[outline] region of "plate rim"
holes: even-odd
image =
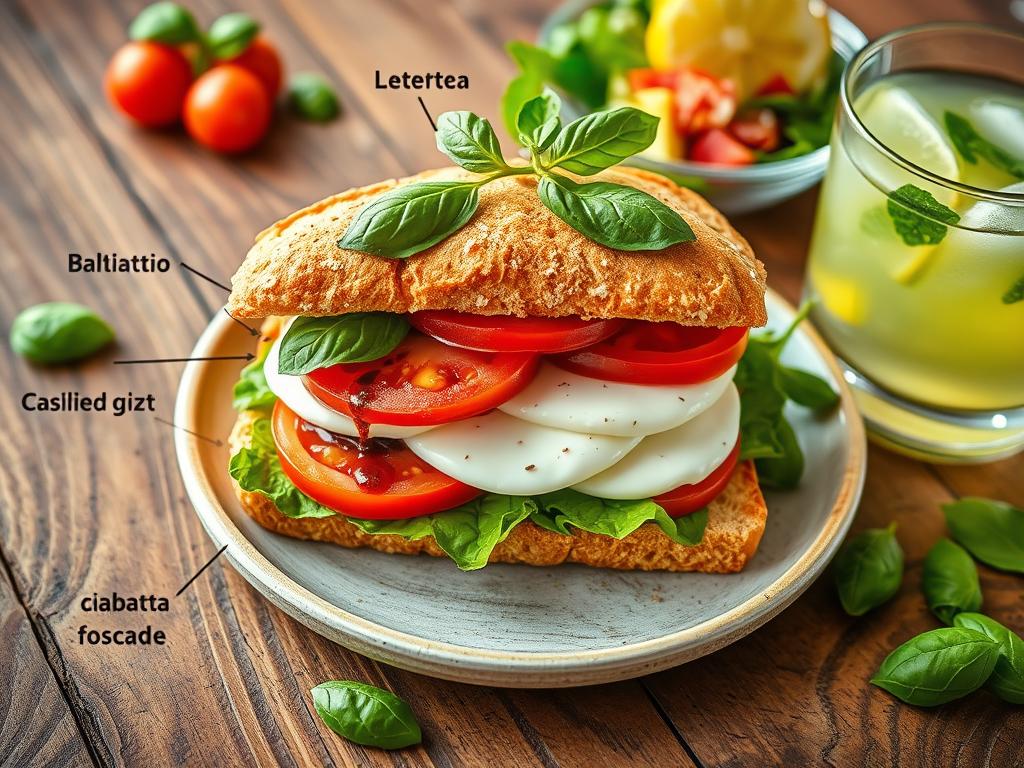
[[[174,433],[176,455],[186,492],[205,530],[218,548],[229,544],[225,556],[247,581],[282,610],[317,633],[356,652],[411,671],[460,682],[517,687],[562,687],[616,681],[678,665],[719,649],[754,631],[790,605],[817,577],[837,551],[854,518],[864,485],[867,451],[864,425],[839,365],[812,324],[806,322],[798,331],[806,336],[838,385],[849,457],[835,501],[815,539],[773,583],[732,608],[695,625],[651,639],[610,648],[556,652],[505,651],[474,648],[426,639],[370,621],[324,599],[297,583],[262,554],[233,521],[206,477],[198,439],[181,429]],[[174,408],[175,423],[194,431],[200,377],[209,361],[190,361],[183,372]],[[224,311],[218,311],[197,341],[191,357],[202,357],[235,323]],[[797,313],[793,305],[769,287],[765,298],[782,306],[790,315]]]

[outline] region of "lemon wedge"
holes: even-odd
[[[804,91],[825,75],[831,52],[831,39],[825,5],[819,0],[654,0],[645,42],[647,55],[652,66],[658,69],[696,68],[720,78],[729,78],[734,82],[741,100],[752,95],[763,85],[779,74],[798,92]]]

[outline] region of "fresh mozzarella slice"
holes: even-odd
[[[407,438],[406,443],[415,454],[435,468],[467,484],[494,493],[521,495],[539,494],[566,488],[609,467],[618,461],[640,442],[640,437],[619,437],[573,432],[532,424],[496,410],[484,415],[440,426],[426,433]]]
[[[310,394],[302,381],[302,377],[282,374],[278,370],[279,347],[284,334],[274,342],[264,363],[264,372],[269,389],[294,412],[302,418],[315,425],[339,434],[357,437],[358,432],[351,418],[326,406]],[[424,432],[433,428],[429,426],[413,427],[373,424],[369,427],[369,437],[404,438]]]
[[[567,371],[549,363],[542,363],[533,381],[521,392],[500,406],[500,410],[524,420],[550,427],[595,434],[625,436],[643,436],[675,428],[695,417],[716,402],[729,385],[735,373],[735,366],[715,379],[692,385],[641,385],[599,380]]]
[[[724,461],[735,446],[739,429],[740,409],[739,396],[735,386],[730,385],[724,395],[707,410],[679,427],[644,438],[639,445],[621,460],[606,470],[574,486],[576,490],[598,497],[616,499],[636,499],[647,498],[667,492],[681,485],[697,483],[705,478]]]

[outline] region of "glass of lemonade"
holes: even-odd
[[[937,461],[984,461],[1024,450],[1024,37],[980,25],[944,23],[925,25],[892,33],[867,46],[847,65],[832,139],[830,162],[822,188],[810,252],[806,291],[816,301],[811,318],[843,362],[868,426],[877,440],[913,455]]]

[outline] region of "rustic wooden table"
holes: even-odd
[[[0,765],[134,765],[506,765],[581,766],[913,765],[1020,766],[1024,760],[1024,713],[981,693],[931,712],[904,706],[865,682],[887,652],[908,637],[933,626],[919,593],[920,559],[944,528],[938,504],[960,495],[979,494],[1024,504],[1024,457],[978,468],[929,466],[873,448],[857,529],[897,521],[909,571],[899,597],[872,616],[856,621],[842,614],[828,579],[823,579],[777,619],[724,651],[668,672],[614,685],[559,691],[495,690],[432,680],[375,663],[324,640],[275,609],[229,567],[216,564],[153,623],[168,632],[169,645],[140,649],[79,645],[79,626],[103,624],[103,615],[83,613],[79,601],[94,592],[172,594],[214,551],[183,493],[168,428],[149,416],[26,414],[20,396],[27,391],[153,392],[160,417],[170,416],[180,365],[112,367],[111,359],[184,356],[225,297],[218,289],[175,268],[170,275],[67,275],[67,252],[151,253],[189,264],[223,281],[232,273],[258,229],[331,191],[440,164],[418,103],[409,91],[374,91],[373,70],[466,72],[471,90],[424,93],[431,111],[468,107],[496,119],[498,96],[512,69],[501,47],[508,38],[532,38],[551,1],[362,2],[319,0],[191,0],[203,22],[239,5],[261,19],[291,68],[320,70],[337,84],[345,106],[344,119],[322,127],[280,118],[261,150],[230,160],[204,152],[176,132],[141,133],[112,112],[102,93],[102,70],[142,0],[11,0],[0,9],[0,64],[3,70],[3,185],[1,311],[5,329],[20,308],[42,300],[76,299],[94,307],[121,331],[118,350],[79,368],[40,372],[3,348],[8,395],[0,401],[6,433],[0,452]],[[426,733],[423,746],[397,753],[361,749],[332,735],[313,715],[307,689],[329,678],[355,678],[391,688],[413,704]],[[770,283],[793,300],[798,296],[814,204],[813,192],[780,208],[735,220],[769,268]],[[943,17],[1013,24],[1007,3],[976,0],[836,0],[870,37],[899,26]],[[987,612],[1017,629],[1024,627],[1022,580],[981,567]]]

